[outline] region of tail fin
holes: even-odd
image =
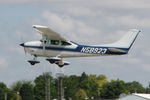
[[[125,36],[118,41],[112,44],[111,45],[115,47],[121,48],[125,48],[129,50],[133,44],[138,35],[141,31],[136,29],[131,29]]]

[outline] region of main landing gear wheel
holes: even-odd
[[[64,65],[58,65],[58,67],[62,68]]]
[[[60,61],[60,58],[49,58],[45,60],[49,61],[50,64],[54,64],[56,62]]]
[[[65,61],[62,60],[62,58],[52,57],[54,58],[49,58],[45,60],[49,61],[50,64],[54,64],[58,65],[58,67],[62,68],[63,67],[70,64],[69,62]]]

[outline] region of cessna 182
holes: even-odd
[[[62,67],[65,65],[69,65],[69,62],[65,61],[63,61],[63,58],[76,57],[85,57],[96,56],[123,55],[127,54],[139,33],[140,33],[140,30],[135,29],[131,29],[125,36],[118,41],[111,44],[99,45],[90,45],[92,46],[86,45],[81,45],[73,42],[64,38],[60,35],[49,28],[45,26],[35,25],[33,25],[33,29],[34,28],[42,35],[42,39],[39,41],[33,41],[20,44],[23,48],[24,46],[24,51],[34,56],[33,60],[29,60],[28,62],[32,65],[34,65],[41,62],[37,61],[37,57],[47,57],[47,59],[46,60],[50,62],[52,64],[56,64],[60,67]]]

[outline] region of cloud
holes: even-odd
[[[65,15],[60,16],[60,15],[46,11],[45,11],[42,16],[43,16],[44,19],[45,17],[46,21],[47,19],[50,24],[51,25],[57,27],[59,28],[57,29],[64,31],[68,31],[72,30],[73,26],[73,21],[69,16]]]
[[[150,72],[150,65],[148,64],[142,64],[142,67],[145,71]]]
[[[109,25],[114,26],[115,25],[116,26],[120,26],[121,24],[121,26],[136,27],[142,27],[140,28],[144,27],[148,27],[146,28],[150,27],[150,22],[149,24],[150,20],[150,19],[146,18],[142,19],[140,17],[140,19],[135,16],[131,15],[127,16],[122,16],[114,17],[110,17],[106,18],[109,19],[107,21]]]
[[[0,0],[0,3],[15,4],[19,4],[28,3],[37,4],[42,3],[46,4],[52,2],[60,2],[60,0],[41,0],[43,1],[39,0]],[[61,2],[68,1],[70,0],[61,0]],[[77,1],[78,1],[79,0],[77,0]]]
[[[123,9],[146,9],[150,8],[149,4],[150,2],[149,0],[124,0],[126,1],[120,0],[113,0],[113,2],[110,2],[110,0],[104,0],[106,1],[102,0],[92,0],[94,1],[87,0],[89,1],[85,0],[88,2],[85,2],[89,4],[87,5],[94,6],[99,6],[109,8],[111,8],[116,9],[114,8]]]
[[[66,9],[67,13],[71,14],[71,15],[79,17],[86,16],[91,17],[92,16],[96,16],[97,14],[97,12],[95,12],[92,10],[86,7],[71,7],[70,9]]]
[[[0,68],[3,67],[7,67],[8,65],[8,63],[4,58],[0,57]]]
[[[122,63],[135,64],[133,65],[138,64],[142,63],[142,60],[138,58],[127,57],[129,58],[120,59],[119,62],[121,61]]]
[[[87,42],[92,38],[90,38],[88,37],[100,35],[100,31],[93,27],[89,26],[85,23],[79,20],[73,18],[67,15],[66,14],[62,15],[59,14],[46,11],[42,14],[42,16],[43,18],[48,21],[48,26],[52,27],[52,30],[53,28],[56,32],[65,33],[64,35],[63,33],[63,35],[72,40],[77,40],[75,41],[79,40],[77,41],[81,40],[85,42]],[[88,41],[86,41],[87,39]]]
[[[126,8],[133,9],[146,9],[150,8],[149,3],[150,5],[150,1],[148,0],[124,0],[126,1],[120,0],[113,0],[113,2],[110,2],[110,0],[91,0],[93,1],[89,0],[41,0],[43,1],[39,0],[0,0],[0,3],[4,3],[17,4],[24,3],[41,4],[41,3],[46,5],[52,2],[60,3],[61,2],[63,4],[68,4],[68,3],[70,4],[71,3],[79,5],[79,6],[82,5],[90,7],[94,7],[97,6],[101,7],[114,8],[123,8],[128,9]],[[43,6],[42,4],[41,6]]]
[[[150,57],[150,51],[149,53],[150,49],[149,47],[148,49],[143,51],[142,54],[147,57]]]
[[[16,4],[20,3],[24,3],[35,2],[37,1],[38,2],[41,0],[0,0],[1,3],[6,3],[15,4],[18,3]],[[53,0],[51,0],[51,1],[52,1]]]

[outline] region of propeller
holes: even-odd
[[[22,44],[21,42],[20,47],[21,45],[24,49],[24,50],[26,56],[26,50],[24,46],[25,43],[23,37],[21,37]]]

